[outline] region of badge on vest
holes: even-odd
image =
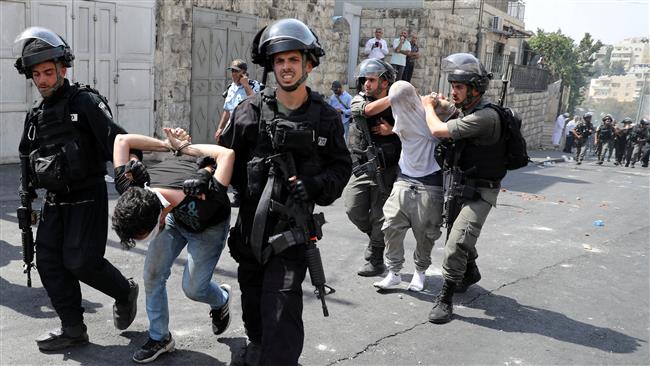
[[[319,135],[318,140],[318,146],[322,146],[320,147],[326,146],[327,140],[327,138],[325,137],[320,137]]]
[[[100,102],[98,105],[98,106],[104,113],[107,117],[112,119],[112,116],[107,107],[104,103],[105,102]]]
[[[78,120],[78,114],[74,113],[76,114],[70,114],[70,118],[72,122],[77,122]]]

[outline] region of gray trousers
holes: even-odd
[[[365,233],[369,236],[369,246],[384,247],[384,236],[381,229],[384,222],[383,207],[397,175],[397,165],[385,170],[383,176],[387,192],[384,194],[380,193],[379,188],[367,174],[364,174],[359,177],[352,175],[348,183],[343,192],[343,196],[345,203],[346,213],[351,222],[361,231]]]
[[[453,224],[451,232],[445,246],[445,257],[443,261],[442,273],[445,280],[460,283],[466,270],[467,261],[476,258],[476,251],[475,247],[483,225],[493,205],[482,199],[478,199],[465,203]]]
[[[584,158],[588,149],[588,143],[587,139],[576,139],[575,142],[576,151],[575,158],[576,162],[580,162],[585,159]]]
[[[435,242],[441,235],[443,199],[442,187],[418,184],[397,180],[394,185],[390,195],[383,208],[385,219],[382,229],[384,234],[386,247],[385,252],[386,266],[393,272],[399,272],[403,267],[404,261],[404,240],[407,230],[411,228],[416,241],[416,247],[413,256],[416,270],[421,272],[426,270],[431,265],[431,252]]]
[[[599,141],[597,147],[598,162],[603,162],[607,154],[607,157],[608,161],[611,157],[614,147],[614,141],[612,140],[606,140],[602,141]]]

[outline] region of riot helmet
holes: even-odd
[[[624,118],[621,122],[623,124],[630,124],[632,123],[632,119],[628,117]]]
[[[646,118],[642,118],[639,122],[640,126],[648,126],[650,123]]]
[[[492,73],[488,73],[482,64],[474,55],[467,53],[457,53],[447,56],[442,62],[442,71],[448,73],[447,82],[456,82],[468,85],[477,90],[482,95],[487,89],[492,78]]]
[[[609,114],[606,114],[602,119],[603,123],[604,122],[607,120],[609,120],[609,122],[612,122],[613,121],[613,117]]]
[[[72,67],[72,62],[75,58],[69,46],[63,38],[49,29],[38,27],[30,27],[17,36],[14,42],[14,52],[21,55],[17,59],[14,66],[20,74],[24,74],[27,79],[31,79],[31,68],[36,65],[46,61],[60,62],[65,67]]]
[[[396,72],[392,65],[380,59],[369,58],[369,59],[364,60],[356,67],[354,76],[357,81],[357,90],[362,91],[367,76],[373,76],[378,78],[382,78],[388,82],[388,88],[395,82]]]
[[[583,114],[583,119],[586,121],[591,122],[591,121],[593,114],[592,112],[587,112]]]
[[[272,69],[272,56],[277,53],[295,50],[301,51],[309,57],[314,67],[318,66],[320,62],[319,58],[326,55],[320,44],[317,36],[309,27],[299,20],[289,18],[279,20],[268,26],[261,29],[254,38],[251,51],[251,57],[253,63],[264,67],[268,71]]]

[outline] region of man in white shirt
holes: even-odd
[[[411,44],[407,38],[408,34],[406,30],[402,30],[400,33],[400,37],[393,40],[392,49],[393,47],[393,53],[391,58],[390,63],[396,71],[396,80],[402,80],[403,71],[406,65],[407,57],[411,50]]]
[[[386,42],[383,38],[383,28],[375,28],[375,37],[368,40],[365,45],[364,52],[369,58],[382,59],[388,54],[388,46]]]

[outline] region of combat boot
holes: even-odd
[[[365,254],[365,258],[367,262],[358,270],[357,275],[366,277],[377,276],[383,274],[385,270],[385,266],[383,260],[384,247],[380,247],[374,246],[369,245],[366,249]]]
[[[86,325],[82,323],[74,326],[63,327],[57,330],[51,331],[37,338],[36,341],[38,348],[43,351],[55,351],[64,349],[75,346],[88,344],[89,340]]]
[[[437,324],[443,324],[451,321],[453,312],[453,296],[456,285],[453,281],[445,280],[442,289],[434,301],[433,306],[428,318],[430,322]]]
[[[138,284],[131,278],[128,279],[129,287],[129,293],[126,300],[120,301],[115,301],[113,308],[113,319],[115,327],[120,330],[124,330],[128,328],[135,319],[137,312],[137,301],[139,290]]]
[[[455,293],[462,293],[466,292],[469,287],[474,284],[480,281],[481,275],[477,266],[475,262],[468,262],[467,264],[465,273],[463,279],[459,285],[455,288]]]

